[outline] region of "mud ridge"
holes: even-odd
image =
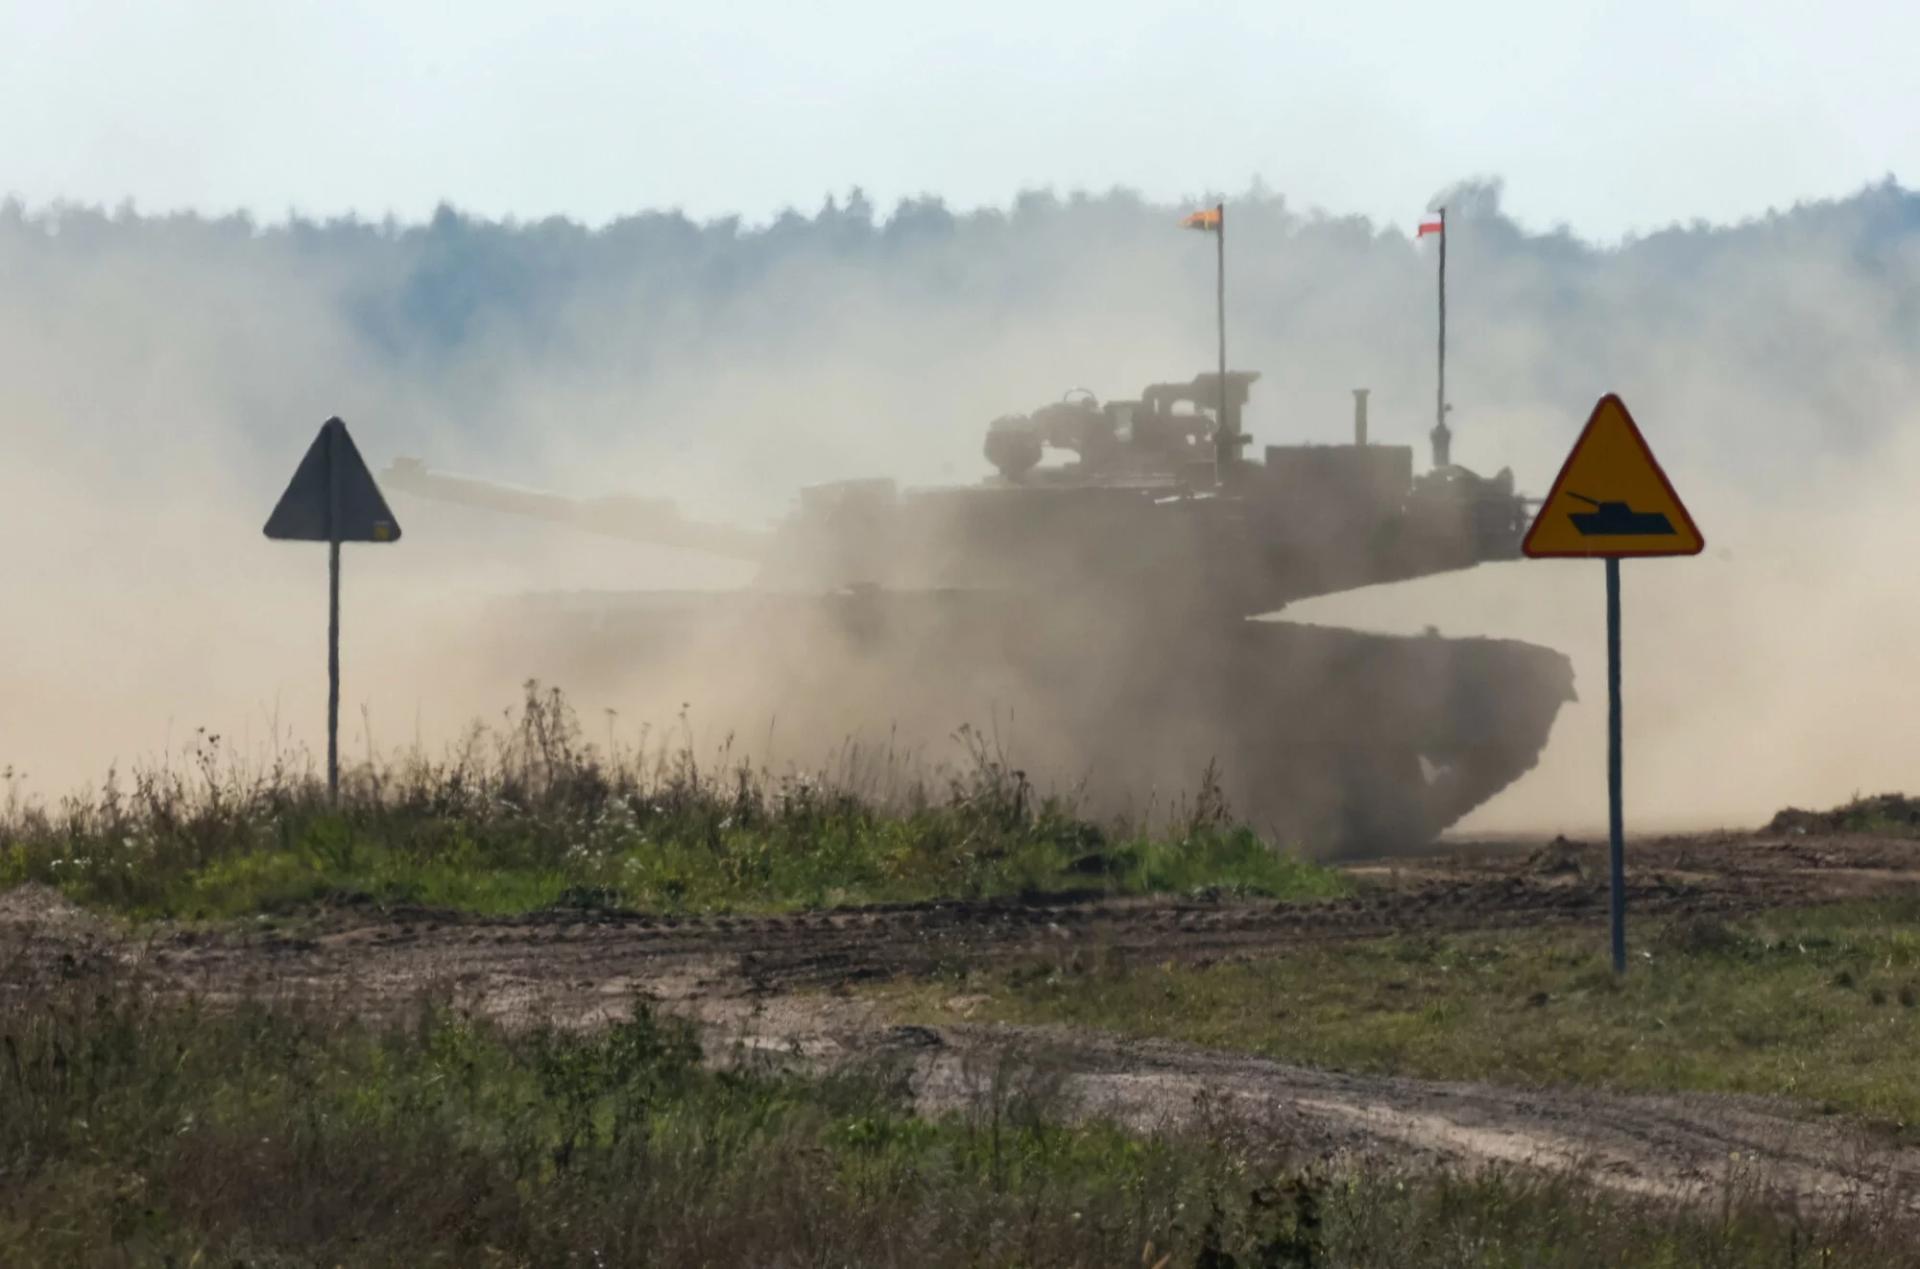
[[[640,995],[698,1019],[721,1047],[832,1065],[890,1052],[912,1062],[924,1103],[948,1106],[978,1093],[983,1072],[1011,1059],[1052,1067],[1081,1108],[1145,1126],[1216,1113],[1295,1142],[1307,1154],[1465,1167],[1512,1166],[1571,1173],[1628,1191],[1684,1197],[1717,1193],[1730,1179],[1776,1189],[1800,1202],[1912,1204],[1920,1156],[1840,1120],[1812,1120],[1790,1105],[1751,1098],[1613,1095],[1570,1089],[1519,1089],[1333,1073],[1178,1045],[1038,1027],[892,1027],[848,986],[1084,950],[1169,961],[1261,956],[1328,941],[1605,920],[1604,853],[1598,844],[1558,841],[1525,847],[1461,844],[1449,856],[1385,861],[1352,869],[1364,886],[1354,898],[1296,905],[1221,897],[1113,899],[1074,895],[991,902],[933,902],[767,916],[702,916],[559,909],[507,920],[360,904],[266,927],[120,929],[80,911],[43,886],[0,896],[0,989],[121,965],[155,988],[216,1001],[260,996],[316,998],[368,1018],[391,1016],[432,995],[511,1025],[540,1021],[587,1028],[624,1014]],[[1635,919],[1714,918],[1774,907],[1920,891],[1920,841],[1792,833],[1666,839],[1631,844],[1629,904]]]

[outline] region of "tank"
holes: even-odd
[[[417,459],[398,459],[384,475],[392,490],[757,562],[755,583],[737,593],[535,594],[497,626],[543,676],[565,682],[636,680],[721,718],[796,759],[848,742],[931,749],[958,727],[989,742],[1039,788],[1070,792],[1087,811],[1149,816],[1219,798],[1240,818],[1316,855],[1386,852],[1422,845],[1535,765],[1559,708],[1573,697],[1571,664],[1557,651],[1505,639],[1385,636],[1278,619],[1288,604],[1307,598],[1517,558],[1528,511],[1507,469],[1487,478],[1448,462],[1416,475],[1412,447],[1370,441],[1365,390],[1356,390],[1353,444],[1269,446],[1253,457],[1242,417],[1257,371],[1148,385],[1136,398],[1101,401],[1086,390],[988,424],[982,454],[993,472],[972,486],[911,489],[881,478],[806,487],[785,520],[766,532],[704,523],[657,499],[577,500],[434,472]]]

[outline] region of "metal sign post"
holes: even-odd
[[[1608,687],[1609,705],[1608,725],[1609,747],[1608,772],[1610,863],[1610,934],[1612,962],[1615,973],[1623,973],[1626,965],[1623,784],[1623,746],[1622,737],[1620,560],[1615,557],[1606,558]]]
[[[1621,558],[1693,555],[1703,550],[1704,540],[1619,397],[1609,393],[1596,406],[1521,545],[1525,555],[1534,558],[1597,558],[1605,560],[1608,679],[1608,771],[1611,959],[1615,973],[1624,973],[1626,962],[1620,563]]]
[[[401,531],[341,419],[334,417],[323,425],[263,529],[270,539],[326,541],[329,548],[328,707],[328,786],[330,802],[338,799],[338,724],[340,685],[339,661],[341,544],[348,541],[387,543],[398,541]]]
[[[328,710],[328,785],[330,803],[338,801],[338,725],[340,670],[339,663],[340,595],[340,466],[335,437],[344,434],[344,424],[338,429],[323,429],[322,436],[327,448],[329,553]]]

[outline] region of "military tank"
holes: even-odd
[[[1508,469],[1486,478],[1450,462],[1447,428],[1435,428],[1433,469],[1415,475],[1413,448],[1369,439],[1366,390],[1356,390],[1353,443],[1273,445],[1251,458],[1242,419],[1256,371],[1149,385],[1136,398],[1101,401],[1085,390],[988,424],[983,454],[995,472],[973,486],[909,489],[882,478],[806,487],[786,520],[766,532],[698,522],[659,498],[578,500],[440,473],[402,458],[384,474],[390,489],[757,563],[755,583],[741,592],[528,595],[512,618],[495,623],[546,676],[569,682],[641,679],[797,756],[864,737],[940,739],[963,725],[989,733],[1038,787],[1072,791],[1086,809],[1139,815],[1218,793],[1239,817],[1317,854],[1399,850],[1427,842],[1533,766],[1560,707],[1573,697],[1571,664],[1558,651],[1504,639],[1382,636],[1273,618],[1300,599],[1517,558],[1528,511]]]

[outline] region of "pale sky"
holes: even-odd
[[[1503,177],[1507,210],[1533,229],[1563,224],[1601,240],[1692,218],[1733,221],[1807,198],[1841,196],[1890,174],[1911,185],[1920,175],[1920,4],[1912,0],[1627,0],[1468,0],[1168,3],[1164,0],[972,1],[936,6],[897,1],[691,0],[670,4],[249,0],[4,0],[0,6],[0,190],[36,207],[62,200],[174,210],[426,215],[442,199],[485,215],[568,215],[594,224],[636,209],[678,207],[699,218],[737,212],[754,222],[858,185],[884,210],[900,196],[936,192],[957,208],[1005,202],[1021,188],[1133,188],[1161,200],[1246,187],[1256,176],[1298,205],[1409,223],[1435,191],[1463,177]]]

